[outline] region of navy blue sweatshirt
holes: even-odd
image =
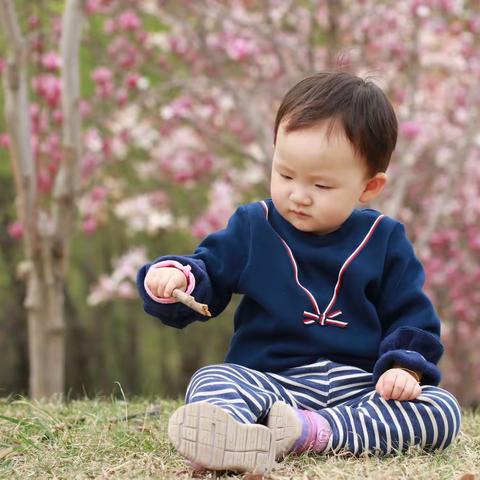
[[[348,219],[334,232],[322,235],[299,231],[279,214],[269,199],[239,207],[230,219],[227,227],[206,237],[191,256],[163,256],[141,268],[137,277],[137,285],[147,313],[158,318],[166,325],[181,328],[196,320],[204,321],[208,319],[180,303],[162,304],[152,299],[145,290],[144,280],[150,266],[160,261],[175,260],[184,265],[190,265],[196,281],[192,294],[198,302],[208,304],[213,317],[219,315],[225,308],[236,291],[244,296],[234,316],[234,331],[225,361],[265,372],[277,372],[327,359],[373,372],[375,383],[382,373],[397,364],[423,373],[422,383],[437,385],[440,380],[440,372],[436,365],[444,350],[440,340],[440,322],[430,301],[423,292],[424,272],[401,223],[372,209],[354,210]]]

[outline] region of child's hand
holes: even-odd
[[[376,385],[376,390],[385,400],[415,400],[421,393],[421,387],[415,378],[408,372],[399,368],[393,368],[384,372],[380,377]]]
[[[171,298],[173,290],[177,288],[183,291],[185,291],[187,287],[187,280],[184,273],[180,270],[176,268],[166,267],[160,268],[152,268],[148,270],[146,277],[146,284],[152,293],[158,297],[163,298]]]

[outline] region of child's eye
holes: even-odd
[[[292,179],[292,177],[282,174],[280,174],[281,177],[285,179],[289,179],[288,180]]]
[[[327,190],[328,190],[332,188],[332,187],[324,185],[318,184],[317,184],[314,186],[320,189]]]

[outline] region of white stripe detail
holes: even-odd
[[[330,408],[332,409],[328,409],[328,413],[332,416],[336,424],[338,433],[339,436],[337,445],[335,447],[331,446],[335,453],[336,452],[341,448],[342,448],[342,445],[344,437],[344,429],[342,423],[339,419],[338,417],[339,413],[337,414],[336,408]]]
[[[361,412],[364,416],[369,418],[372,426],[373,428],[375,440],[375,447],[374,445],[375,450],[376,451],[372,453],[378,453],[378,451],[381,451],[381,447],[380,438],[378,427],[378,421],[373,418],[372,417],[370,413],[367,409],[363,407],[359,407],[358,409],[359,415]]]
[[[348,406],[346,406],[345,409],[350,420],[351,424],[351,432],[353,437],[354,447],[354,455],[357,454],[359,446],[358,440],[359,435],[356,430],[355,425],[355,423],[351,412],[351,408]]]
[[[328,392],[324,392],[317,389],[293,380],[287,377],[283,377],[280,375],[272,373],[269,374],[274,378],[277,379],[280,384],[284,383],[288,385],[291,385],[299,387],[303,389],[308,390],[316,394],[321,395],[325,397],[328,396]],[[291,391],[295,396],[298,392]]]
[[[397,407],[401,413],[404,419],[408,429],[409,433],[410,440],[409,445],[413,445],[415,442],[415,438],[413,428],[413,426],[409,417],[405,410],[405,409],[401,402],[395,399],[395,403]]]
[[[324,311],[324,315],[327,316],[330,309],[334,304],[337,298],[338,291],[343,273],[346,269],[350,263],[369,240],[371,235],[375,229],[377,224],[386,216],[382,214],[377,218],[370,228],[368,232],[362,241],[354,251],[347,259],[342,266],[340,270],[337,278],[337,282],[335,286],[333,295],[329,303]]]
[[[423,399],[422,397],[423,402],[425,402],[435,406],[437,410],[442,418],[445,427],[443,440],[439,447],[437,447],[441,450],[443,450],[446,442],[448,438],[449,431],[448,422],[443,410],[438,404],[438,403],[426,395],[422,395]],[[433,446],[436,448],[436,441]],[[429,411],[428,407],[426,411]]]
[[[434,433],[432,442],[432,446],[434,446],[435,447],[438,441],[438,428],[436,420],[433,415],[430,409],[425,405],[423,405],[427,414],[429,417],[432,424],[433,432]],[[422,395],[418,396],[416,400],[421,402],[424,403],[431,403],[428,401],[425,402],[426,397],[422,394]]]
[[[368,455],[370,446],[369,442],[369,438],[363,412],[359,409],[357,409],[356,414],[357,412],[357,415],[360,420],[360,422],[362,429],[364,441],[363,448],[363,452],[361,452],[365,455]]]
[[[444,390],[439,387],[436,387],[435,394],[435,398],[442,401],[446,405],[449,410],[451,414],[454,427],[454,435],[457,436],[460,426],[460,425],[457,426],[456,416],[451,407],[449,401],[453,403],[460,419],[461,419],[461,411],[457,403],[451,394]],[[424,392],[425,394],[425,389]]]
[[[416,403],[412,402],[411,403],[412,410],[413,410],[419,424],[421,433],[421,443],[420,445],[423,450],[425,446],[426,445],[427,439],[426,427],[423,419],[422,416],[419,411]],[[421,404],[418,405],[419,407]]]
[[[375,400],[374,399],[367,401],[367,404],[371,406],[376,412],[378,416],[385,428],[386,438],[386,454],[390,453],[392,449],[391,430],[389,425],[379,407],[375,404]]]
[[[330,398],[328,401],[329,404],[345,398],[352,397],[356,396],[359,392],[363,391],[365,389],[357,389],[359,390],[354,390],[343,395],[338,396],[333,398]]]
[[[335,285],[332,297],[322,314],[315,299],[309,290],[300,283],[298,276],[298,267],[292,251],[284,239],[276,232],[276,234],[286,248],[293,266],[295,279],[296,283],[303,289],[310,299],[314,307],[316,313],[320,318],[321,325],[324,325],[329,311],[336,301],[343,274],[346,269],[351,262],[363,248],[369,240],[378,223],[386,216],[382,214],[377,217],[362,241],[353,252],[346,260],[343,264],[338,274],[336,285]],[[341,321],[330,320],[328,323],[342,327],[348,326],[348,322],[339,322]],[[269,210],[266,202],[262,200],[261,203],[264,209],[267,222]],[[304,324],[310,324],[315,323],[315,320],[304,320]],[[343,312],[335,312],[330,318],[340,315]]]
[[[389,413],[395,426],[396,430],[398,434],[398,442],[397,451],[401,453],[403,446],[403,433],[400,425],[394,411],[390,406],[387,401],[380,396],[379,400],[384,404],[385,408]]]

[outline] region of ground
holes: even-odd
[[[24,399],[0,399],[0,478],[99,479],[182,479],[192,478],[192,472],[170,444],[166,435],[166,427],[169,415],[181,403],[173,401],[134,399],[128,401],[105,398],[78,401],[39,403]],[[480,480],[480,412],[466,411],[463,418],[462,430],[455,443],[444,451],[430,454],[413,451],[400,456],[381,458],[352,458],[346,455],[322,456],[312,454],[299,457],[289,457],[279,464],[266,480],[361,479],[447,479]],[[199,477],[205,479],[218,478],[259,480],[262,476],[209,473]]]

